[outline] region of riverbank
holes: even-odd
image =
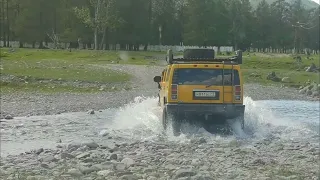
[[[164,58],[165,54],[158,52],[119,52],[109,51],[105,52],[79,51],[70,52],[59,50],[37,50],[19,49],[12,51],[9,49],[4,49],[5,53],[2,52],[1,71],[1,118],[10,115],[14,117],[21,116],[51,115],[67,112],[73,112],[104,109],[114,107],[118,107],[130,102],[137,96],[157,96],[157,86],[152,80],[153,76],[159,75],[163,68]],[[244,91],[245,95],[255,100],[278,99],[303,100],[315,100],[315,98],[299,92],[297,87],[303,84],[307,77],[313,81],[317,81],[315,77],[318,73],[292,70],[295,65],[289,66],[287,65],[294,62],[289,55],[276,56],[274,55],[252,54],[244,55],[244,63],[242,66],[245,78],[245,84]],[[290,77],[290,73],[293,74],[291,82],[278,82],[267,79],[268,73],[273,71],[280,72],[286,72],[278,75]],[[304,61],[305,66],[309,63],[306,59]],[[309,61],[316,62],[314,59]],[[117,59],[119,63],[115,62]]]

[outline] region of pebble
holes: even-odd
[[[14,118],[13,117],[13,116],[9,114],[5,116],[5,119],[9,120]]]
[[[174,179],[176,179],[184,177],[190,177],[196,175],[196,173],[190,169],[181,169],[177,170],[175,174]]]
[[[133,159],[129,158],[125,158],[120,162],[124,164],[125,164],[126,168],[127,168],[135,164],[135,161]]]
[[[99,171],[98,170],[97,175],[106,177],[112,174],[112,171],[108,170],[101,170],[103,171]]]
[[[75,177],[78,177],[83,175],[81,171],[78,169],[76,169],[72,168],[74,169],[69,169],[67,173]]]
[[[77,159],[80,159],[85,158],[90,156],[90,153],[89,152],[85,152],[83,153],[82,153],[76,156]]]

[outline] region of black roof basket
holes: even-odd
[[[236,56],[229,57],[223,58],[215,58],[215,53],[214,49],[185,49],[182,58],[178,58],[174,59],[173,54],[171,49],[170,48],[167,52],[167,54],[166,61],[170,64],[192,63],[223,63],[238,64],[242,64],[242,51],[240,50],[234,52],[236,52]]]

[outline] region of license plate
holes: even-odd
[[[195,97],[215,97],[216,95],[216,93],[214,92],[195,92]]]

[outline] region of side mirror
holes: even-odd
[[[158,82],[157,83],[161,82],[161,76],[156,76],[153,78],[154,82]]]

